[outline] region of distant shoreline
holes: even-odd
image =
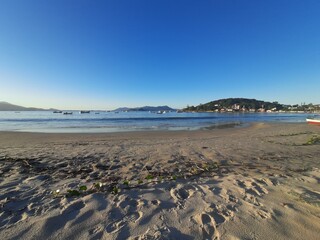
[[[272,111],[268,112],[268,111],[263,112],[255,111],[182,111],[185,113],[221,113],[225,114],[226,113],[231,114],[236,113],[251,114],[255,113],[255,114],[259,113],[263,114],[276,113],[286,113],[291,114],[289,113],[298,114],[320,114],[320,112],[318,111],[312,111],[314,112],[306,111]]]

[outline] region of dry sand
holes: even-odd
[[[0,239],[257,239],[319,239],[320,225],[320,147],[319,143],[305,144],[314,136],[320,136],[320,127],[301,124],[267,124],[259,123],[247,128],[235,128],[198,131],[162,132],[142,132],[99,134],[49,134],[4,132],[0,133]],[[69,190],[77,190],[83,185],[87,186],[87,190],[81,191],[80,196],[65,197]]]

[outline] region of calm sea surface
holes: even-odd
[[[307,114],[279,113],[178,113],[172,112],[163,114],[159,114],[147,112],[92,112],[88,114],[80,114],[79,111],[72,111],[73,115],[64,115],[60,113],[54,113],[49,111],[14,112],[8,111],[0,112],[0,131],[14,131],[37,132],[111,132],[151,130],[192,130],[209,127],[218,127],[230,124],[247,124],[253,122],[305,122]]]

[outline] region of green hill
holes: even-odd
[[[226,111],[230,110],[235,111],[249,111],[268,110],[281,110],[285,107],[283,105],[278,103],[279,102],[268,102],[260,100],[243,98],[229,98],[225,99],[221,99],[198,105],[199,106],[189,106],[183,109],[185,111]]]

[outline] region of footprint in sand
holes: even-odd
[[[262,217],[260,218],[266,219],[271,218],[271,213],[264,209],[258,209],[260,210],[256,210],[258,211],[256,212],[258,216]]]
[[[164,225],[161,226],[155,225],[152,227],[148,227],[148,229],[142,234],[138,236],[130,237],[129,240],[140,240],[157,239],[172,239],[170,236],[170,229]],[[184,239],[182,238],[176,237],[173,239]]]
[[[235,209],[235,206],[229,205],[227,207],[223,205],[220,205],[212,204],[208,210],[211,216],[213,216],[214,219],[216,224],[219,225],[233,218]]]
[[[182,188],[179,184],[177,187],[170,190],[170,194],[176,203],[181,207],[183,207],[185,201],[191,197],[194,193],[195,192],[195,188],[192,186],[186,186]]]
[[[270,186],[274,184],[268,179],[266,178],[262,178],[260,179],[255,179],[255,181],[266,186]]]
[[[259,194],[264,195],[262,194],[267,194],[268,192],[268,190],[264,188],[264,187],[254,182],[251,184],[254,186],[255,190],[259,192]]]
[[[202,226],[203,238],[206,239],[212,239],[216,231],[212,217],[207,214],[202,214],[201,216]]]
[[[267,189],[266,189],[262,186],[256,182],[254,181],[247,180],[243,181],[237,180],[237,184],[242,188],[248,191],[249,190],[256,195],[260,196],[268,193]]]
[[[226,220],[226,218],[221,214],[217,213],[213,213],[213,217],[217,225],[219,225],[225,222]]]
[[[253,181],[248,180],[240,181],[242,180],[237,180],[236,182],[238,186],[242,188],[244,191],[244,200],[247,202],[252,204],[256,206],[263,206],[259,201],[257,197],[261,197],[263,195],[268,193],[267,189],[264,188],[264,187],[257,183]]]
[[[220,196],[226,203],[230,203],[230,202],[234,203],[238,203],[238,198],[233,195],[231,191],[224,188],[217,187],[213,187],[215,188],[212,188],[212,192],[216,195]]]
[[[128,197],[123,200],[119,202],[118,207],[119,207],[126,211],[125,212],[129,213],[130,212],[136,212],[140,205],[141,206],[142,204],[140,200],[138,200],[132,199]]]
[[[179,188],[182,186],[178,186],[177,188],[174,188],[170,190],[170,194],[180,209],[184,208],[184,204],[186,200],[192,196],[194,192],[194,189],[193,191],[191,186],[190,190],[188,187],[183,188]]]
[[[250,194],[245,194],[244,199],[245,201],[256,206],[263,206],[263,204],[259,202],[259,200],[254,196]]]
[[[258,195],[259,197],[262,196],[260,192],[254,188],[249,188],[245,190],[246,193],[257,197]]]
[[[262,195],[268,194],[268,190],[261,185],[256,182],[258,182],[267,186],[269,186],[269,184],[266,179],[258,180],[254,179],[257,181],[245,180],[243,181],[237,180],[238,187],[239,186],[244,189],[245,193],[244,194],[244,200],[249,203],[254,205],[255,206],[259,207],[259,209],[254,209],[253,213],[251,214],[255,217],[257,216],[262,218],[263,219],[268,219],[272,216],[270,212],[263,208],[263,204],[259,202],[259,197],[264,196]]]
[[[102,239],[103,234],[103,230],[104,230],[103,226],[100,225],[94,228],[89,230],[89,232],[90,240],[95,240]]]
[[[118,232],[122,228],[128,224],[133,223],[135,223],[140,220],[143,214],[143,213],[139,211],[134,213],[133,213],[125,216],[121,219],[113,222],[109,224],[106,228],[107,233],[114,233]]]
[[[214,219],[208,214],[204,212],[204,213],[198,215],[194,217],[194,221],[195,220],[197,224],[199,224],[201,232],[202,232],[202,239],[219,239],[219,234],[216,228]]]

